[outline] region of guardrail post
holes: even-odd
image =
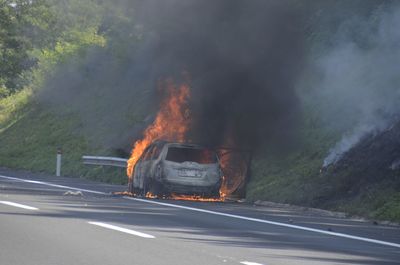
[[[59,177],[60,177],[61,173],[61,164],[62,150],[61,148],[57,148],[56,165],[56,176]]]

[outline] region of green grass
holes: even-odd
[[[28,102],[32,95],[32,91],[29,89],[25,89],[13,95],[4,98],[0,98],[0,133],[7,129],[10,126],[19,120],[25,113],[25,108]]]
[[[383,205],[374,211],[372,212],[372,216],[379,219],[387,220],[392,221],[399,222],[400,218],[400,192],[394,192],[396,193],[392,193],[392,195],[386,199]]]
[[[23,91],[0,101],[0,166],[11,168],[22,169],[28,170],[34,172],[43,172],[51,174],[55,174],[55,162],[57,148],[61,147],[63,151],[62,164],[62,175],[67,176],[80,177],[120,184],[126,183],[126,176],[123,169],[113,168],[104,168],[100,166],[86,166],[81,163],[81,156],[85,154],[108,155],[113,155],[112,151],[89,143],[81,131],[81,122],[78,117],[72,114],[58,114],[56,109],[41,106],[30,99],[31,95],[30,91]]]

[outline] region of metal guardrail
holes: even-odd
[[[127,166],[127,159],[120,158],[114,157],[93,156],[92,156],[82,156],[83,163],[89,165],[95,165],[110,166],[126,168]]]

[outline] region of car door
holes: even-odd
[[[161,174],[160,173],[161,168],[160,165],[160,155],[162,150],[163,144],[156,144],[151,152],[151,158],[150,156],[151,161],[149,166],[148,171],[151,177],[156,179],[156,180],[160,181]]]
[[[151,155],[154,149],[154,146],[150,146],[144,153],[141,158],[140,170],[141,180],[141,188],[145,187],[144,186],[145,181],[146,183],[147,178],[151,177],[150,169],[151,167]]]
[[[134,187],[136,188],[143,189],[144,187],[144,179],[146,175],[146,163],[145,158],[148,157],[150,148],[147,148],[143,153],[139,159],[136,163],[134,170]]]
[[[136,163],[135,167],[134,168],[134,176],[133,181],[135,189],[136,188],[143,189],[143,181],[142,176],[143,176],[141,172],[142,172],[142,156]]]

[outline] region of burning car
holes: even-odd
[[[211,197],[218,197],[222,182],[222,172],[219,164],[219,160],[215,151],[206,148],[199,145],[160,141],[156,141],[148,146],[144,151],[134,167],[132,180],[130,184],[134,193],[144,195],[149,194],[157,196],[167,196],[172,194],[197,195]]]

